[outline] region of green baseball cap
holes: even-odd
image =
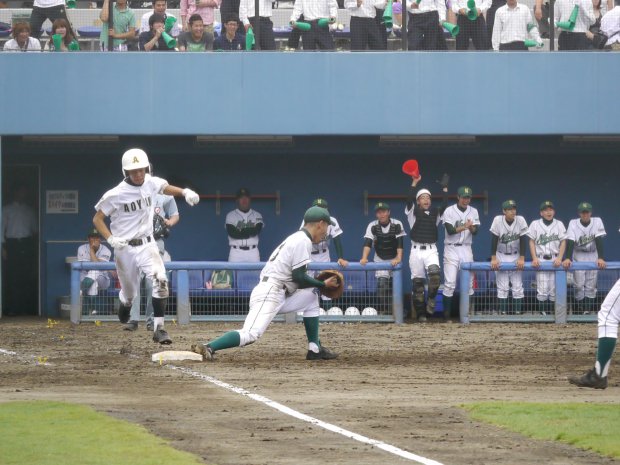
[[[507,200],[502,203],[502,208],[503,210],[510,209],[518,207],[517,206],[516,202],[513,200]]]
[[[586,202],[581,202],[578,206],[577,208],[579,212],[588,211],[586,212],[591,212],[592,210],[592,206],[590,203]]]
[[[101,237],[101,235],[97,229],[96,228],[92,228],[88,230],[87,237]]]
[[[466,186],[461,186],[463,187],[459,187],[457,191],[458,197],[472,197],[472,190],[470,187]]]
[[[374,209],[375,211],[382,210],[390,210],[390,205],[384,202],[379,202],[375,205]]]
[[[304,217],[304,223],[307,223],[323,221],[327,222],[329,224],[334,225],[331,220],[331,217],[328,210],[324,208],[316,206],[312,206],[305,212]]]
[[[328,203],[325,199],[321,198],[317,198],[312,202],[312,206],[317,206],[326,209],[328,209]]]
[[[555,210],[555,209],[554,205],[552,201],[546,200],[540,204],[540,209],[541,211],[546,209],[547,208],[551,208]]]
[[[246,188],[240,188],[236,193],[236,198],[238,199],[242,197],[249,197],[251,196],[249,190]]]

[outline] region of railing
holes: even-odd
[[[559,323],[596,321],[596,314],[606,294],[620,276],[620,262],[608,262],[605,270],[599,270],[595,263],[587,262],[575,263],[567,271],[562,267],[555,268],[551,263],[541,263],[540,268],[534,268],[530,262],[526,262],[523,272],[523,284],[525,289],[524,306],[519,314],[509,311],[502,315],[497,304],[497,290],[495,282],[495,271],[491,270],[490,262],[475,262],[461,264],[459,287],[460,294],[459,303],[460,322],[466,324],[472,322],[552,322]],[[551,312],[542,315],[537,305],[536,294],[536,272],[554,272],[555,292],[555,301],[551,307]],[[596,272],[597,284],[596,296],[588,303],[594,307],[582,307],[575,297],[576,283],[576,272]],[[502,264],[500,271],[516,271],[515,264]],[[473,296],[469,296],[470,279],[473,273],[475,279]]]
[[[265,263],[197,262],[170,262],[165,264],[168,272],[171,292],[168,303],[167,317],[176,319],[179,324],[187,324],[191,321],[237,321],[245,319],[249,308],[248,304],[251,290],[259,282],[259,274]],[[341,269],[345,277],[345,291],[342,297],[333,301],[323,301],[321,319],[325,321],[342,322],[403,322],[403,295],[401,266],[394,267],[381,263],[369,263],[364,266],[352,262],[346,269]],[[71,268],[71,321],[76,324],[83,320],[115,320],[118,307],[118,281],[112,276],[110,289],[102,289],[88,301],[81,296],[80,285],[80,273],[92,270],[112,272],[116,269],[112,262],[73,262]],[[214,288],[211,279],[216,270],[230,270],[233,276],[231,286],[227,288]],[[387,292],[378,292],[375,272],[386,269],[392,272],[392,283]],[[310,263],[310,270],[340,269],[337,263]]]

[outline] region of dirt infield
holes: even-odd
[[[303,325],[274,324],[254,346],[218,353],[216,363],[185,363],[192,369],[265,396],[308,415],[445,464],[533,464],[610,464],[619,462],[557,443],[531,440],[502,429],[470,421],[458,405],[466,402],[497,399],[549,402],[620,402],[620,371],[612,366],[610,388],[600,392],[569,387],[565,375],[586,369],[592,365],[596,333],[595,325],[559,325],[475,324],[393,325],[331,324],[322,326],[322,343],[342,354],[333,362],[306,362]],[[64,321],[50,329],[44,320],[3,319],[0,323],[0,349],[15,351],[17,355],[0,354],[0,401],[35,399],[63,400],[87,404],[111,415],[144,425],[152,432],[170,440],[174,447],[195,453],[211,464],[382,464],[415,463],[287,416],[255,401],[150,362],[150,355],[159,350],[142,327],[135,334],[122,331],[119,324],[84,324],[74,327]],[[187,327],[169,327],[175,349],[187,349],[194,340],[215,337],[236,324],[193,324]]]

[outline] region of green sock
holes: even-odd
[[[523,299],[519,298],[521,299],[513,299],[514,309],[514,314],[518,314],[517,315],[522,313],[522,307]]]
[[[616,345],[617,339],[609,337],[603,337],[598,339],[597,357],[596,366],[596,372],[599,376],[606,377],[608,372],[610,361],[614,351]]]
[[[444,295],[443,298],[443,303],[444,315],[451,315],[452,302],[452,298],[451,296],[449,297]]]
[[[585,303],[584,310],[595,313],[598,311],[596,298],[589,298],[585,297]]]
[[[500,315],[501,314],[507,314],[508,303],[508,299],[504,298],[498,298],[499,308]]]
[[[220,337],[211,342],[207,344],[213,351],[217,351],[229,348],[236,347],[240,346],[240,335],[238,331],[231,331],[226,333]]]
[[[320,347],[319,332],[319,316],[315,317],[304,317],[303,320],[304,325],[307,337],[309,343],[314,343]]]
[[[87,292],[94,283],[94,281],[92,278],[86,277],[82,280],[82,281],[80,286],[84,296]]]

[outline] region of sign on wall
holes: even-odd
[[[46,190],[46,214],[78,214],[78,190]]]

